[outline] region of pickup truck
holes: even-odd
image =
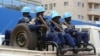
[[[39,41],[36,40],[38,39],[34,39],[33,41],[34,44],[31,44],[35,46],[31,46],[30,44],[27,44],[32,41],[29,39],[24,41],[25,42],[19,42],[21,41],[17,42],[16,41],[18,40],[13,41],[15,40],[13,39],[19,37],[19,36],[22,37],[23,39],[23,35],[26,39],[28,38],[26,36],[30,37],[33,36],[31,34],[35,35],[34,36],[34,38],[38,36],[36,34],[32,34],[36,32],[30,33],[28,32],[32,32],[26,29],[29,29],[25,26],[27,25],[22,26],[23,24],[16,26],[13,33],[12,32],[13,35],[10,37],[12,38],[12,36],[15,37],[12,39],[11,40],[10,38],[11,44],[10,46],[6,46],[6,48],[4,44],[3,47],[1,44],[0,50],[0,54],[3,56],[3,55],[6,56],[6,54],[9,54],[9,56],[12,56],[10,55],[14,56],[18,55],[19,56],[100,56],[100,43],[99,45],[100,39],[100,28],[95,26],[85,25],[75,25],[76,29],[83,32],[88,32],[89,34],[90,39],[89,43],[91,44],[88,44],[88,48],[90,49],[86,50],[88,49],[84,49],[82,48],[78,49],[77,48],[78,52],[77,54],[73,54],[72,52],[72,48],[69,47],[65,49],[68,50],[63,54],[60,53],[59,48],[59,47],[56,43],[48,41],[49,42],[43,42],[43,40],[41,44],[41,40]],[[40,43],[39,46],[41,47],[38,51],[38,48],[32,49],[31,48],[37,47],[37,45],[38,41]],[[24,31],[19,32],[21,31],[18,32],[18,29],[21,30],[24,29]],[[18,37],[15,33],[17,32],[17,34],[20,32],[20,34],[19,35]],[[22,29],[19,29],[21,26]],[[35,41],[37,41],[37,43],[34,42]],[[26,28],[22,28],[24,27],[26,27]],[[27,32],[28,34],[29,35],[26,34]],[[42,47],[45,46],[45,48]],[[29,36],[30,34],[31,36]],[[4,39],[3,37],[2,39]],[[29,47],[30,46],[32,47]]]

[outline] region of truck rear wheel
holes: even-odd
[[[28,27],[28,24],[22,23],[20,24],[18,24],[14,29],[11,34],[10,43],[11,41],[11,46],[16,47],[23,48],[27,48],[31,50],[34,50],[36,48],[37,42],[37,35],[36,31],[30,31]]]

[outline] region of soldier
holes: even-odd
[[[64,28],[66,33],[70,33],[76,40],[76,44],[79,48],[80,47],[82,46],[80,45],[82,40],[84,43],[84,47],[87,47],[87,45],[89,41],[89,36],[87,32],[81,32],[76,30],[74,25],[74,28],[73,25],[71,23],[71,19],[72,17],[70,12],[66,12],[66,14],[65,12],[62,19],[63,25],[63,27],[66,27]],[[65,22],[64,23],[64,21],[65,21]]]
[[[60,20],[61,17],[58,12],[54,11],[52,11],[50,17],[51,15],[51,24],[49,25],[51,25],[53,30],[51,31],[56,32],[54,33],[58,35],[56,36],[58,36],[60,40],[62,45],[61,44],[62,48],[64,48],[64,45],[67,44],[71,47],[72,47],[74,51],[75,47],[75,43],[74,39],[69,33],[65,33],[63,30],[59,20]]]
[[[35,31],[33,30],[37,31],[38,35],[40,33],[42,33],[42,37],[41,35],[43,41],[51,41],[56,42],[59,46],[61,44],[59,40],[59,39],[56,34],[51,32],[51,29],[48,22],[47,23],[48,18],[44,18],[44,14],[45,10],[44,7],[40,6],[37,6],[34,11],[35,11],[36,15],[37,16],[33,19],[32,20],[30,23],[31,23],[29,26],[30,30]]]
[[[32,19],[30,15],[29,16],[31,9],[28,7],[23,7],[21,11],[23,13],[23,17],[18,21],[18,25],[20,23],[30,23],[28,22],[32,20],[30,19]],[[5,33],[5,40],[2,44],[4,45],[5,42],[5,45],[9,45],[10,41],[9,42],[10,36],[12,31],[10,30],[6,30]]]
[[[20,11],[23,13],[23,17],[18,21],[18,25],[20,23],[29,23],[32,19],[31,15],[30,17],[31,8],[27,7],[22,7],[24,8]]]

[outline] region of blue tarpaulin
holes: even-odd
[[[81,21],[76,20],[72,20],[71,23],[74,25],[84,25],[85,23]]]
[[[18,21],[22,16],[22,13],[19,11],[9,9],[5,8],[0,8],[0,33],[4,33],[6,29],[8,29],[12,30],[16,25]],[[35,16],[33,13],[32,16]]]

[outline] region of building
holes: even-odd
[[[35,6],[41,5],[41,0],[0,0],[0,7],[3,8],[7,8],[17,10],[21,10],[23,8],[21,7],[27,6],[32,7],[30,8],[34,9]],[[31,11],[33,12],[34,10]]]
[[[47,10],[45,14],[49,15],[47,14],[52,10],[57,10],[61,15],[65,12],[71,12],[72,14],[72,18],[76,20],[81,20],[82,21],[96,23],[94,22],[100,23],[100,0],[42,0],[42,3],[46,10]]]

